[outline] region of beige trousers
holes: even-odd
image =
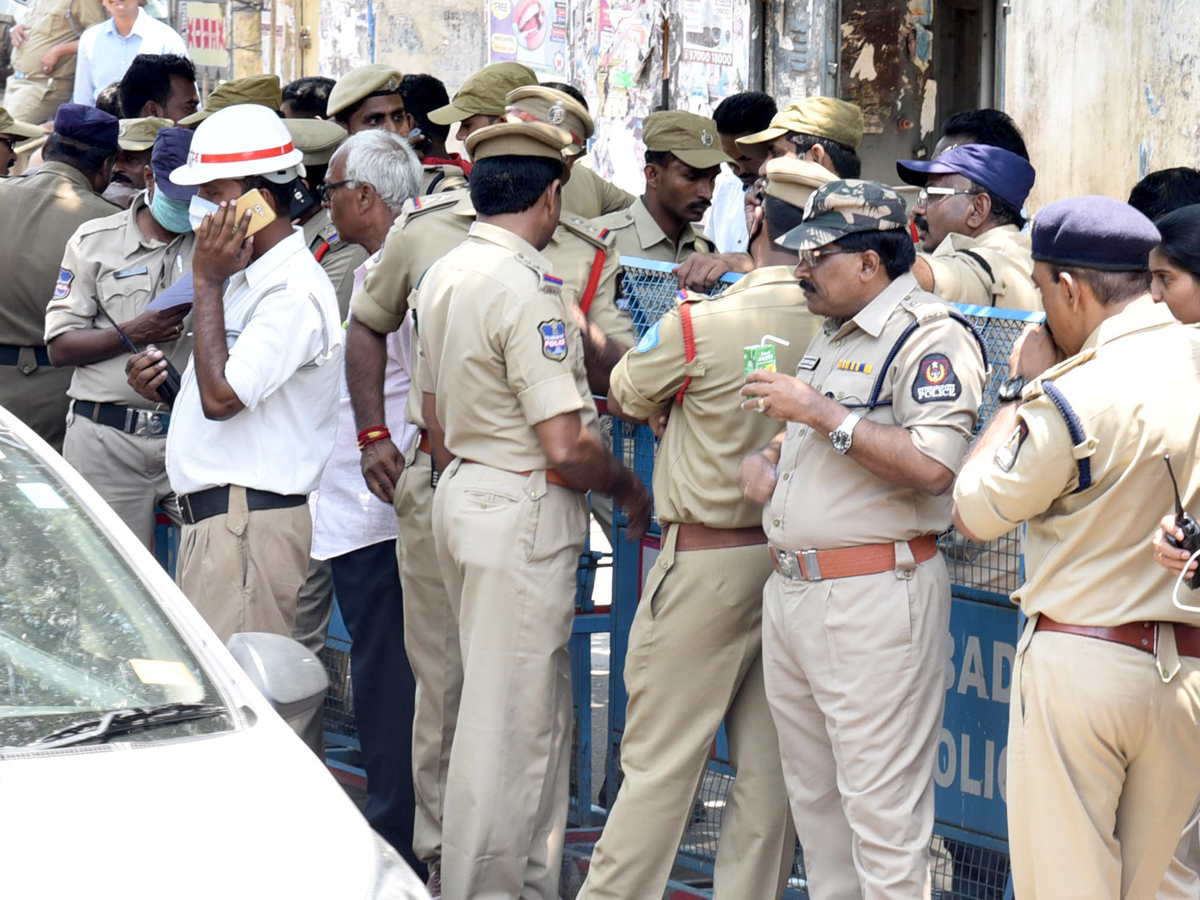
[[[573,624],[576,569],[587,531],[586,495],[546,483],[544,471],[525,476],[456,459],[442,476],[434,497],[433,528],[439,563],[459,628],[464,672],[462,697],[448,775],[443,826],[442,880],[444,900],[557,900],[567,816],[572,697],[568,645]]]
[[[62,455],[102,497],[146,547],[150,547],[153,539],[155,509],[160,503],[175,524],[180,525],[178,503],[170,487],[165,464],[166,433],[160,436],[133,435],[73,414],[69,415]]]
[[[307,573],[312,531],[311,518],[307,504],[287,509],[247,511],[245,487],[231,486],[228,512],[182,527],[176,582],[223,643],[237,632],[267,632],[291,636],[295,621],[297,599]]]
[[[416,683],[412,760],[416,807],[413,850],[417,857],[428,864],[438,861],[442,854],[442,825],[447,779],[462,687],[462,663],[457,622],[453,616],[438,562],[432,526],[434,492],[430,484],[431,457],[413,448],[394,494],[398,526],[397,554],[404,600],[404,644]]]
[[[1200,896],[1200,827],[1193,821],[1185,831],[1170,863],[1161,885],[1156,895],[1156,900],[1197,900]]]
[[[0,404],[31,428],[58,452],[62,453],[69,402],[67,394],[73,375],[73,368],[58,368],[36,365],[31,348],[21,352],[29,354],[29,362],[34,367],[28,372],[23,372],[19,366],[0,366]]]
[[[4,106],[14,120],[35,125],[40,125],[54,118],[58,106],[71,100],[74,83],[69,79],[48,79],[38,76],[31,78],[17,78],[9,75],[5,85]]]
[[[309,558],[306,576],[297,598],[292,637],[319,659],[323,657],[333,606],[333,589],[332,564],[330,560],[318,560]],[[323,703],[303,725],[300,735],[305,744],[323,761],[325,756]]]
[[[765,545],[706,551],[676,551],[677,529],[668,527],[660,556],[647,581],[630,633],[624,676],[629,696],[620,757],[624,780],[594,853],[579,900],[658,900],[662,897],[722,720],[726,721],[732,766],[738,771],[723,810],[714,879],[714,897],[732,900],[772,900],[781,896],[795,856],[795,833],[790,820],[776,734],[763,684],[761,642],[762,588],[772,569]]]
[[[811,900],[913,900],[930,897],[929,847],[934,820],[934,767],[944,704],[951,588],[941,555],[916,566],[906,544],[898,544],[898,569],[881,574],[811,582],[792,581],[773,573],[764,589],[763,660],[767,694],[779,737],[787,789],[804,857]]]
[[[1015,893],[1022,900],[1140,900],[1155,897],[1187,823],[1194,817],[1200,790],[1200,658],[1179,657],[1180,670],[1165,684],[1153,655],[1109,642],[1074,635],[1034,631],[1032,618],[1018,647],[1014,671],[1007,757],[1007,795],[1010,847]]]

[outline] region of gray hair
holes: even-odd
[[[422,180],[422,167],[415,152],[403,137],[383,130],[367,130],[352,135],[335,151],[330,161],[330,167],[339,159],[344,162],[344,179],[371,185],[392,214],[398,216],[406,201],[421,194]]]

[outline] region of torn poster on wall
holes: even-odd
[[[682,0],[682,18],[684,32],[682,58],[683,62],[694,62],[728,66],[733,65],[734,55],[734,5],[733,0]]]
[[[488,20],[487,42],[489,63],[509,61],[516,61],[528,66],[540,75],[561,79],[567,74],[569,45],[568,0],[487,0]]]

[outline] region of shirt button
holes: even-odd
[[[773,525],[777,527],[781,526],[781,520],[777,519],[773,519]]]
[[[668,569],[668,560],[664,559],[660,561],[660,568],[664,570]]]
[[[834,341],[832,346],[836,348],[839,348],[842,344],[842,339],[839,339]]]
[[[841,400],[844,398],[844,392],[839,391],[836,395],[836,399]]]
[[[786,481],[790,480],[790,473],[785,473],[783,476],[783,480]]]
[[[818,384],[814,386],[814,390],[820,393],[822,385]]]

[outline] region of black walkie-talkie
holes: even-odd
[[[1177,482],[1170,461],[1170,454],[1165,454],[1164,459],[1171,479],[1174,492],[1176,510],[1175,515],[1176,525],[1183,531],[1184,537],[1181,541],[1176,539],[1170,534],[1165,535],[1166,541],[1172,546],[1185,550],[1190,556],[1200,550],[1200,524],[1184,509],[1181,499]],[[1185,583],[1193,590],[1200,588],[1200,566],[1196,572],[1186,579]]]
[[[170,406],[178,394],[181,383],[180,375],[171,362],[164,354],[164,360],[167,366],[167,378],[157,389],[157,393],[164,403]],[[95,298],[99,310],[115,329],[124,347],[135,355],[141,352],[128,338],[121,327],[106,311],[97,298]]]

